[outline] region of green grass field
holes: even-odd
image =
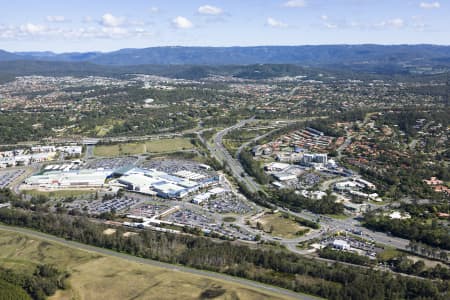
[[[225,216],[223,219],[224,222],[229,222],[227,223],[234,222],[236,221],[236,218],[232,216]]]
[[[97,156],[108,157],[114,156],[131,155],[143,154],[145,150],[144,144],[142,143],[124,143],[120,144],[106,145],[101,145],[95,146],[94,150],[94,154]]]
[[[167,139],[163,139],[151,141],[149,141],[145,143],[147,152],[153,153],[172,152],[176,152],[176,151],[192,149],[194,148],[194,146],[188,138],[183,138],[179,138]]]
[[[270,235],[285,238],[296,238],[296,233],[307,228],[300,226],[297,222],[293,220],[288,218],[284,218],[279,212],[275,214],[268,214],[264,216],[258,220],[262,225],[265,232],[269,232],[272,227],[272,231]]]
[[[387,261],[392,259],[401,255],[401,252],[395,249],[390,247],[386,247],[383,251],[377,254],[377,258],[382,261]]]
[[[66,190],[49,191],[31,190],[24,190],[23,193],[33,196],[46,196],[50,198],[62,198],[73,197],[84,196],[88,195],[95,194],[95,190],[76,190],[68,189]]]
[[[39,263],[48,263],[70,272],[69,282],[70,289],[58,292],[48,299],[53,300],[70,299],[85,300],[146,299],[208,299],[212,295],[218,295],[213,299],[288,299],[285,297],[232,283],[200,276],[132,262],[118,258],[106,256],[72,248],[23,235],[0,230],[0,266],[17,269],[30,270]]]
[[[163,139],[157,140],[140,143],[125,143],[109,145],[99,145],[94,147],[94,153],[96,156],[107,157],[129,155],[137,155],[147,153],[161,153],[174,152],[178,151],[183,150],[193,149],[194,147],[188,138],[183,138],[179,137],[181,138]]]

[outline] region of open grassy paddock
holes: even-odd
[[[269,232],[272,228],[271,235],[284,238],[295,238],[297,233],[298,232],[307,229],[307,227],[304,227],[298,224],[296,221],[289,218],[285,218],[281,213],[277,213],[273,214],[267,214],[257,220],[261,224],[264,231]]]
[[[157,153],[176,152],[176,151],[193,149],[194,147],[189,138],[176,137],[178,138],[163,139],[148,141],[140,143],[124,143],[108,145],[97,145],[94,149],[94,153],[96,156],[107,157],[129,155],[135,155],[149,153]]]
[[[95,194],[96,190],[92,189],[74,190],[76,189],[64,189],[52,191],[45,191],[33,189],[29,190],[23,190],[22,192],[29,195],[37,197],[38,196],[46,196],[50,198],[60,198],[73,197],[84,196],[88,195]]]
[[[23,235],[0,230],[0,265],[4,267],[27,270],[39,263],[50,263],[70,272],[69,282],[70,286],[69,290],[59,291],[49,299],[53,300],[68,299],[94,299],[98,300],[131,299],[206,299],[214,297],[214,299],[287,299],[287,297],[260,291],[237,284],[200,276],[132,262],[119,258],[101,255],[68,247],[55,243],[46,241]]]
[[[163,139],[151,141],[148,141],[145,143],[146,147],[146,151],[150,153],[173,152],[179,151],[182,150],[186,150],[193,149],[194,147],[189,138],[185,138],[179,137],[178,138],[168,139]]]
[[[143,143],[120,143],[122,144],[102,145],[96,145],[94,149],[94,154],[97,156],[106,157],[126,155],[132,155],[143,154],[145,150],[145,148]]]

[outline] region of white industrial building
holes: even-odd
[[[72,145],[68,146],[61,146],[56,148],[58,151],[69,154],[70,155],[81,155],[82,153],[82,146],[75,145]]]
[[[56,154],[55,152],[44,152],[29,154],[25,154],[17,152],[10,151],[10,153],[16,153],[13,155],[4,155],[0,155],[0,165],[4,167],[11,167],[15,166],[28,165],[32,163],[38,162],[42,162],[47,161],[53,159]]]
[[[86,170],[62,171],[53,171],[45,172],[44,174],[34,175],[26,179],[25,183],[31,186],[36,186],[50,188],[54,188],[61,187],[59,188],[78,187],[103,187],[105,183],[106,178],[111,175],[112,171],[110,170],[91,170]]]
[[[335,240],[334,240],[332,244],[333,248],[341,250],[350,250],[351,247],[350,247],[349,243],[343,240],[337,239]]]
[[[267,164],[265,167],[266,170],[269,171],[282,172],[289,168],[291,165],[286,163],[274,162]]]
[[[200,180],[205,178],[205,176],[204,175],[189,171],[185,170],[182,170],[175,173],[174,174],[174,175],[191,180]]]
[[[344,181],[342,182],[337,182],[334,186],[337,191],[348,191],[364,187],[362,185],[354,181]]]
[[[281,181],[286,181],[293,180],[297,179],[297,176],[295,174],[285,173],[275,173],[277,174],[273,174],[273,175],[277,180],[283,182]]]
[[[219,177],[217,176],[210,178],[202,178],[195,176],[200,179],[196,181],[181,177],[167,174],[167,173],[153,169],[148,170],[137,168],[133,168],[124,173],[118,180],[119,183],[125,186],[128,190],[148,194],[153,194],[155,193],[159,196],[165,198],[181,198],[190,193],[219,181]],[[187,176],[191,174],[188,173],[182,173]]]
[[[376,188],[376,186],[372,183],[368,181],[361,178],[356,178],[355,181],[363,185],[367,188],[373,190],[377,189]]]
[[[220,187],[217,187],[210,189],[208,192],[197,195],[192,199],[192,203],[197,204],[199,204],[198,205],[208,200],[212,197],[210,196],[221,194],[225,192],[226,192],[226,190]]]
[[[35,153],[46,152],[56,152],[56,150],[55,146],[43,146],[37,145],[39,146],[35,146],[31,147],[31,151]]]

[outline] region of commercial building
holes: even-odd
[[[285,163],[273,162],[268,164],[264,167],[267,171],[271,171],[280,172],[284,171],[291,166],[290,165],[290,164]]]
[[[71,145],[69,146],[62,146],[55,148],[59,151],[70,155],[81,155],[82,153],[82,146],[75,145]]]
[[[277,173],[272,175],[279,181],[286,181],[293,180],[297,179],[297,176],[295,174],[285,173]]]
[[[56,154],[55,152],[42,152],[30,154],[23,154],[23,152],[8,151],[6,152],[0,153],[0,166],[5,167],[22,166],[37,162],[42,162],[52,160]]]
[[[25,183],[31,186],[36,186],[50,188],[64,188],[87,187],[103,187],[105,184],[105,180],[111,175],[112,171],[110,170],[92,170],[86,169],[88,170],[60,171],[50,171],[43,174],[34,175],[26,179]]]
[[[119,184],[123,185],[128,190],[146,194],[155,194],[164,198],[180,198],[184,197],[190,193],[219,181],[219,177],[215,176],[207,179],[205,176],[197,176],[198,174],[191,172],[181,173],[187,177],[193,177],[197,178],[197,181],[192,180],[173,175],[154,169],[131,168],[133,169],[125,170],[117,180]]]
[[[315,164],[321,164],[322,166],[327,164],[328,158],[327,159],[327,154],[313,153],[308,153],[304,154],[300,162],[304,165],[307,166],[311,166]]]
[[[376,186],[372,183],[365,180],[361,178],[356,178],[355,181],[359,183],[364,185],[365,187],[369,189],[374,190],[376,189]]]
[[[334,240],[332,244],[333,248],[340,250],[350,250],[351,247],[350,247],[349,243],[343,240],[337,239],[335,240]]]

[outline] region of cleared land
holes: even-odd
[[[95,146],[94,151],[94,155],[99,156],[106,157],[126,155],[135,155],[144,153],[145,149],[143,148],[145,148],[143,143],[121,143],[123,144],[103,145],[99,145]]]
[[[65,189],[54,191],[46,191],[34,189],[30,189],[32,190],[22,190],[23,193],[33,196],[37,197],[38,196],[46,196],[52,198],[60,198],[73,197],[84,196],[88,195],[95,194],[95,190],[89,189],[79,190]]]
[[[188,138],[174,138],[172,139],[163,139],[151,141],[149,141],[145,143],[146,147],[146,151],[151,153],[154,152],[158,153],[165,152],[173,152],[183,150],[193,149],[195,147],[194,146]]]
[[[280,212],[275,214],[267,214],[257,220],[262,226],[262,227],[265,232],[270,232],[270,235],[285,238],[295,238],[297,233],[303,230],[307,230],[307,227],[300,226],[297,222],[289,218],[285,218]]]
[[[50,263],[67,270],[71,273],[69,280],[71,289],[64,291],[60,291],[49,299],[103,299],[107,300],[116,299],[221,299],[288,299],[287,297],[260,291],[237,284],[186,273],[168,270],[163,268],[145,265],[110,256],[96,254],[86,251],[64,246],[57,243],[49,242],[25,235],[0,230],[0,265],[6,267],[25,270],[29,270],[38,263]]]
[[[131,155],[135,155],[147,153],[157,153],[176,152],[176,151],[193,149],[194,147],[189,138],[183,138],[179,137],[181,138],[163,139],[151,141],[148,141],[144,143],[125,143],[109,145],[99,145],[94,148],[94,153],[96,156],[109,157],[114,156]]]

